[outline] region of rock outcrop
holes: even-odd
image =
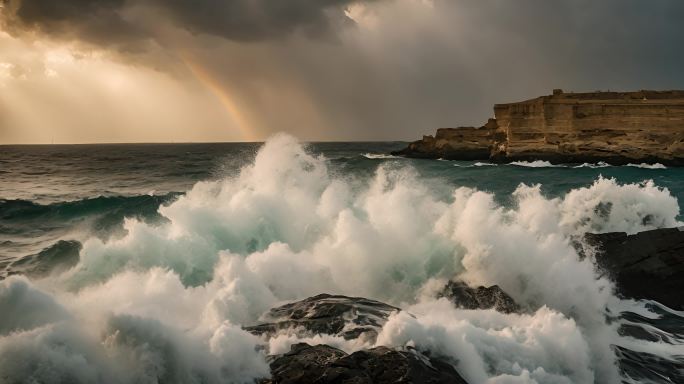
[[[480,160],[490,158],[494,149],[495,143],[503,142],[506,136],[499,130],[495,119],[490,119],[487,124],[481,127],[439,128],[435,136],[423,136],[423,139],[412,143],[405,149],[391,153],[394,155],[401,155],[418,158],[440,158],[454,160]]]
[[[440,297],[446,297],[458,307],[469,309],[494,309],[503,313],[512,313],[521,311],[520,306],[505,292],[497,285],[487,287],[481,286],[473,288],[460,281],[449,281],[445,287],[438,295]]]
[[[291,351],[275,358],[270,365],[272,378],[263,382],[265,384],[304,384],[311,383],[324,384],[328,383],[345,384],[422,383],[440,384],[465,384],[466,382],[450,364],[439,359],[431,358],[414,350],[401,351],[383,347],[377,347],[348,354],[338,349],[325,345],[312,346],[304,343],[291,345]]]
[[[286,332],[302,337],[324,334],[340,336],[348,340],[360,338],[365,341],[374,342],[377,335],[391,313],[400,311],[400,309],[380,302],[363,298],[324,294],[320,294],[297,302],[287,304],[270,310],[263,318],[266,323],[243,328],[252,334],[271,336],[277,333]]]
[[[429,135],[392,154],[420,158],[441,158],[455,160],[487,160],[499,162],[526,160],[544,160],[556,163],[577,163],[602,161],[618,165],[636,162],[659,163],[670,165],[684,165],[684,91],[595,92],[591,93],[565,93],[560,90],[554,90],[554,94],[520,102],[494,105],[494,118],[482,127],[440,128],[434,137]]]
[[[362,350],[349,354],[328,345],[311,345],[303,343],[291,345],[290,352],[280,355],[270,356],[271,378],[261,383],[298,383],[347,383],[351,384],[376,383],[466,383],[453,366],[453,362],[438,357],[434,357],[415,349],[395,349],[383,347]],[[348,340],[358,339],[372,345],[389,315],[401,309],[380,302],[363,298],[324,294],[316,296],[271,309],[264,317],[268,322],[259,325],[243,328],[256,335],[268,338],[280,333],[292,334],[303,337],[321,334],[340,336]]]
[[[684,309],[684,227],[679,228],[666,228],[642,232],[632,235],[621,233],[586,234],[585,238],[590,245],[596,248],[595,256],[598,267],[610,276],[615,283],[620,294],[626,297],[638,299],[651,299],[674,309]]]

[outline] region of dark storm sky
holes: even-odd
[[[434,0],[381,0],[360,2],[344,0],[192,0],[8,0],[2,4],[0,46],[0,142],[45,142],[56,137],[59,142],[260,140],[277,131],[288,131],[305,140],[352,140],[413,139],[438,127],[480,124],[492,115],[491,104],[535,97],[557,88],[580,91],[684,88],[684,2],[675,0],[558,0]]]

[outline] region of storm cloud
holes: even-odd
[[[77,38],[104,44],[116,44],[154,38],[152,23],[170,23],[196,34],[207,34],[238,41],[256,41],[266,39],[277,39],[299,30],[312,35],[320,35],[328,32],[332,25],[340,25],[348,21],[343,10],[354,0],[297,0],[281,1],[259,0],[60,0],[4,0],[6,25],[18,32],[22,29],[36,30],[56,37]]]
[[[305,140],[361,140],[414,139],[439,127],[482,124],[492,113],[492,104],[532,98],[560,87],[568,91],[663,89],[684,88],[684,27],[684,2],[673,0],[644,1],[634,0],[562,0],[558,1],[532,0],[388,0],[366,1],[336,0],[298,0],[292,1],[236,0],[213,1],[151,0],[9,0],[2,11],[3,27],[15,39],[44,39],[82,53],[91,50],[142,71],[149,67],[167,74],[180,87],[207,88],[208,98],[230,99],[232,114],[239,109],[241,124],[251,132],[251,139],[263,139],[275,132],[288,131]],[[237,140],[234,117],[222,123],[218,117],[207,125],[225,128],[210,139]],[[164,141],[164,128],[154,128],[152,113],[145,121],[146,139]],[[197,138],[177,127],[174,139]],[[163,100],[163,95],[153,95],[147,99]],[[78,87],[79,79],[72,79],[72,87]],[[150,87],[137,92],[154,92]],[[22,121],[11,116],[5,120]]]

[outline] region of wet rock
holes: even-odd
[[[598,267],[607,274],[616,284],[619,294],[625,297],[639,299],[650,299],[675,309],[684,309],[684,228],[666,228],[642,232],[632,235],[621,233],[585,234],[586,242],[597,250],[595,257]]]
[[[448,362],[438,359],[429,357],[414,350],[399,351],[384,347],[380,347],[355,352],[349,355],[342,351],[326,345],[319,345],[313,346],[303,343],[292,345],[291,351],[275,358],[270,365],[272,374],[272,378],[262,383],[274,384],[315,383],[319,384],[334,383],[344,384],[425,383],[450,383],[457,384],[466,382]]]
[[[614,346],[615,353],[618,358],[620,369],[625,376],[629,377],[636,382],[645,382],[657,383],[661,382],[676,383],[680,383],[684,382],[684,358],[681,356],[674,356],[673,359],[667,359],[663,357],[645,352],[637,352],[618,346]]]
[[[255,326],[245,327],[244,329],[256,335],[265,335],[270,337],[279,332],[286,332],[295,334],[301,337],[319,334],[325,334],[341,336],[348,340],[360,338],[363,340],[373,342],[377,336],[379,330],[384,324],[391,313],[399,311],[401,309],[376,301],[364,298],[325,294],[322,294],[272,309],[261,319],[265,322]]]
[[[520,306],[505,292],[497,285],[487,287],[481,286],[473,288],[460,281],[449,281],[445,287],[438,295],[438,297],[446,297],[458,307],[469,309],[494,309],[503,313],[512,313],[521,311]]]

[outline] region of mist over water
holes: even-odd
[[[366,297],[402,307],[384,326],[374,345],[413,347],[452,359],[460,373],[471,383],[608,383],[621,381],[615,345],[673,360],[682,351],[682,335],[671,334],[668,343],[640,340],[618,334],[621,312],[634,312],[653,319],[661,315],[680,316],[653,303],[622,300],[615,297],[613,284],[592,264],[591,256],[581,260],[574,245],[585,232],[639,231],[681,225],[678,198],[684,195],[684,179],[679,169],[627,167],[550,167],[543,163],[485,166],[474,163],[413,160],[381,156],[396,144],[300,144],[293,136],[276,135],[262,145],[243,145],[226,152],[224,147],[190,147],[184,148],[193,161],[173,163],[180,156],[161,149],[126,148],[141,155],[152,151],[152,165],[117,164],[134,168],[109,175],[83,165],[66,183],[71,188],[52,188],[30,176],[27,156],[18,149],[1,159],[7,176],[0,184],[0,231],[6,277],[0,284],[0,313],[9,314],[0,318],[0,373],[9,382],[31,378],[38,382],[158,382],[247,383],[269,374],[266,354],[286,352],[294,342],[325,343],[350,351],[373,346],[362,341],[324,335],[303,339],[284,333],[265,340],[240,329],[253,324],[272,306],[325,292]],[[435,300],[435,292],[454,277],[473,285],[498,285],[526,309],[523,314],[505,314],[490,310],[458,310],[445,299]],[[57,272],[29,277],[14,275],[16,261],[33,254],[58,240],[79,240],[78,261]],[[32,152],[49,177],[63,177],[48,168],[60,165]],[[93,194],[107,182],[105,197]],[[30,193],[29,183],[41,186]],[[153,182],[142,183],[149,174]]]

